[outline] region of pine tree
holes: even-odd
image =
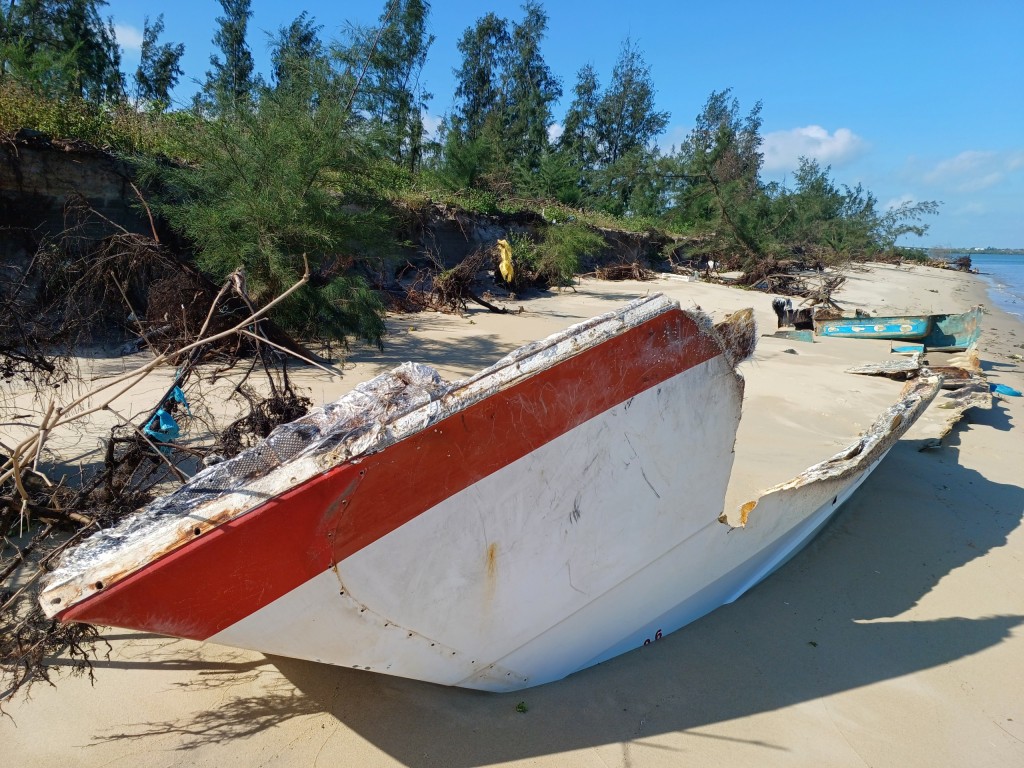
[[[544,60],[540,47],[547,30],[548,17],[539,4],[531,0],[523,6],[525,16],[523,22],[513,25],[510,52],[504,75],[506,86],[504,90],[507,95],[505,135],[508,155],[518,164],[531,170],[536,170],[541,156],[548,148],[548,130],[553,121],[551,107],[562,95],[561,83],[553,74]]]
[[[325,49],[319,37],[322,26],[316,24],[312,18],[307,18],[307,12],[303,11],[289,26],[280,28],[271,51],[272,75],[272,83],[275,88],[288,88],[309,82],[319,63],[325,62]]]
[[[232,112],[250,103],[253,85],[253,61],[246,39],[248,21],[251,15],[250,0],[219,0],[225,15],[216,18],[218,28],[212,40],[225,58],[214,55],[209,59],[213,70],[207,72],[204,88],[204,106],[216,112]]]
[[[655,111],[654,102],[655,93],[648,66],[642,55],[628,37],[623,44],[608,87],[597,104],[595,117],[598,163],[606,168],[631,151],[648,147],[654,139],[664,131],[669,119],[669,112]]]
[[[559,149],[570,154],[582,170],[581,189],[595,205],[613,214],[622,215],[636,212],[632,202],[634,191],[643,186],[645,213],[659,209],[660,188],[650,177],[659,156],[652,146],[654,140],[664,129],[668,121],[668,113],[655,110],[654,91],[649,69],[640,52],[628,38],[624,42],[607,88],[602,93],[595,70],[589,64],[578,72],[574,99],[566,114],[564,131],[559,140]]]
[[[712,92],[680,150],[678,159],[687,177],[687,183],[672,214],[676,221],[684,220],[689,227],[713,234],[714,243],[719,252],[738,256],[745,271],[752,272],[754,261],[777,249],[775,211],[759,178],[762,157],[760,150],[761,103],[757,102],[745,118],[741,117],[738,102],[728,90]]]
[[[137,100],[155,105],[160,109],[166,109],[170,102],[170,92],[174,87],[183,71],[179,65],[185,49],[184,44],[158,43],[158,39],[164,29],[162,13],[151,26],[148,16],[144,19],[144,28],[140,62],[135,74]]]
[[[548,131],[553,122],[551,107],[562,95],[561,85],[544,60],[540,47],[547,30],[547,15],[539,4],[531,0],[523,6],[524,20],[511,24],[490,12],[464,32],[458,43],[463,62],[457,71],[456,107],[447,120],[446,164],[458,162],[454,155],[472,147],[473,157],[488,159],[489,169],[508,179],[515,168],[519,174],[535,171],[549,146]]]
[[[692,165],[691,174],[711,176],[719,183],[740,182],[749,189],[756,188],[763,157],[760,151],[761,102],[757,102],[744,119],[740,116],[738,99],[731,97],[731,89],[712,92],[696,120],[696,125],[687,138],[683,148]]]
[[[462,55],[462,63],[456,74],[457,84],[455,94],[457,105],[450,119],[451,128],[464,143],[492,136],[500,136],[500,127],[504,122],[503,111],[506,103],[503,91],[504,58],[510,42],[506,21],[491,12],[478,20],[474,26],[465,30],[456,47]]]
[[[567,111],[564,121],[563,132],[558,141],[559,149],[569,154],[584,169],[595,169],[598,163],[597,110],[600,99],[600,85],[596,72],[590,63],[578,71],[576,84],[573,89],[574,98]]]
[[[10,76],[57,98],[73,96],[98,104],[105,101],[115,101],[123,98],[123,85],[120,69],[120,51],[111,20],[103,21],[99,9],[107,4],[104,0],[11,0],[1,16],[0,33],[0,77]]]
[[[349,30],[349,45],[336,47],[335,54],[353,72],[359,72],[362,77],[355,100],[356,109],[367,116],[387,156],[412,171],[418,167],[423,153],[423,118],[430,95],[421,79],[428,52],[435,38],[426,31],[430,5],[426,0],[391,0],[380,17],[379,26],[374,28],[354,28]]]

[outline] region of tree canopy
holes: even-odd
[[[215,54],[210,57],[211,70],[207,71],[203,90],[206,106],[216,112],[229,112],[246,105],[252,91],[253,59],[246,40],[248,21],[252,14],[249,0],[218,0],[225,15],[216,18],[218,26],[212,40],[224,57]]]
[[[73,96],[96,103],[123,97],[123,82],[120,66],[121,60],[112,21],[101,19],[100,10],[108,4],[103,0],[10,0],[6,7],[0,6],[0,76],[13,78],[30,83],[46,94],[56,98]]]
[[[457,164],[464,153],[477,157],[483,164],[482,172],[496,173],[507,181],[516,169],[536,170],[549,146],[548,130],[553,123],[552,107],[562,96],[561,84],[543,59],[541,47],[547,31],[548,17],[540,4],[532,1],[523,5],[524,19],[514,23],[489,12],[464,32],[458,43],[463,62],[456,72],[455,106],[446,123],[447,137],[445,161]]]
[[[383,0],[376,25],[348,27],[338,39],[322,40],[323,28],[305,12],[270,36],[271,67],[265,79],[255,71],[250,45],[251,0],[221,0],[212,40],[216,48],[199,95],[190,110],[171,109],[172,92],[182,77],[183,44],[162,41],[164,18],[146,19],[133,98],[128,99],[120,70],[120,51],[103,0],[10,0],[0,4],[0,104],[5,126],[47,128],[96,137],[108,126],[107,143],[137,152],[148,134],[163,137],[154,154],[176,153],[189,162],[174,166],[139,158],[161,190],[157,207],[193,248],[198,265],[216,278],[243,267],[256,296],[268,297],[295,277],[304,253],[316,271],[315,283],[285,307],[290,325],[306,332],[380,340],[381,305],[373,300],[367,277],[386,274],[385,257],[402,252],[402,241],[387,223],[402,195],[448,196],[489,211],[572,205],[575,216],[612,216],[625,226],[657,227],[684,239],[693,255],[711,255],[753,273],[776,260],[801,257],[828,263],[893,251],[904,237],[924,234],[938,202],[910,202],[883,210],[871,191],[834,182],[831,168],[804,157],[787,185],[762,179],[762,104],[743,110],[729,88],[711,91],[681,146],[667,151],[659,146],[671,116],[659,106],[654,76],[637,41],[626,36],[610,73],[583,62],[568,93],[544,56],[550,18],[540,1],[525,0],[517,19],[484,12],[458,37],[454,89],[436,135],[427,131],[430,94],[422,77],[433,46],[429,0]],[[591,241],[578,234],[546,238],[561,270],[574,263],[565,250]]]
[[[434,36],[426,32],[430,5],[424,0],[393,0],[382,13],[377,28],[352,27],[349,31],[347,44],[334,46],[334,55],[359,80],[354,99],[354,108],[368,120],[385,153],[397,164],[413,172],[422,160],[424,135],[423,122],[430,95],[421,79],[422,73]]]
[[[186,47],[182,44],[163,43],[158,45],[158,39],[165,29],[162,14],[151,25],[148,16],[144,21],[143,40],[140,55],[140,62],[135,75],[138,100],[166,108],[170,103],[170,94],[183,72],[179,63]]]

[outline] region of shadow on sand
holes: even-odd
[[[421,334],[413,335],[405,331],[405,327],[396,329],[386,337],[383,351],[356,346],[345,362],[371,365],[379,372],[387,371],[407,361],[448,369],[465,369],[475,372],[492,364],[516,348],[517,344],[501,341],[496,334],[483,334],[460,338],[455,344],[451,340],[424,338]],[[436,329],[440,331],[451,327],[445,325],[443,318],[419,315],[407,320],[406,325],[428,333]]]
[[[1021,523],[1024,488],[992,481],[959,463],[959,443],[966,430],[996,426],[1007,417],[997,412],[975,412],[971,424],[956,428],[943,449],[921,452],[913,441],[900,442],[836,519],[806,550],[748,595],[654,644],[549,685],[510,694],[486,694],[278,657],[268,659],[282,674],[259,696],[246,695],[224,701],[215,711],[201,711],[179,721],[135,724],[128,733],[109,734],[101,740],[180,732],[180,750],[249,735],[295,717],[326,713],[405,765],[469,766],[497,763],[633,740],[667,732],[681,732],[813,700],[945,664],[999,644],[1024,622],[1023,615],[913,620],[895,618],[914,607],[943,577],[1001,545]],[[756,742],[769,750],[783,746]],[[694,732],[693,737],[721,738]]]

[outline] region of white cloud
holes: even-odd
[[[859,156],[867,149],[867,142],[847,128],[840,128],[831,134],[823,126],[811,125],[784,131],[776,131],[765,134],[763,138],[764,168],[769,171],[792,171],[798,167],[800,156],[813,159],[824,165],[839,166],[845,165]]]
[[[1024,151],[1002,152],[967,150],[953,157],[941,161],[923,175],[923,179],[928,183],[942,186],[960,192],[975,192],[993,187],[1002,181],[1007,173],[1024,168]]]
[[[959,187],[960,190],[966,192],[973,192],[978,191],[992,187],[999,183],[1003,178],[1004,174],[997,172],[991,172],[962,183]]]
[[[982,215],[988,212],[987,206],[979,202],[970,202],[953,211],[953,214],[957,216],[967,216],[972,217]]]
[[[954,157],[939,162],[932,170],[925,174],[925,180],[933,183],[949,181],[959,181],[967,177],[975,177],[978,172],[991,164],[995,157],[996,153],[970,150],[962,152]]]
[[[428,114],[425,113],[422,118],[422,123],[427,139],[434,140],[438,138],[438,130],[442,122],[442,117]]]
[[[547,130],[548,138],[549,142],[555,142],[564,134],[564,126],[554,122]]]
[[[889,200],[883,205],[883,210],[887,211],[895,209],[907,204],[914,205],[917,201],[915,197],[909,194],[905,194]]]
[[[673,153],[681,148],[688,137],[692,128],[688,128],[681,126],[674,126],[669,129],[670,130],[658,138],[657,145],[661,152],[667,154]]]
[[[117,23],[114,26],[115,35],[119,44],[127,51],[140,52],[143,41],[143,32],[140,30],[130,25]]]

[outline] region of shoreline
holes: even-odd
[[[989,295],[993,303],[1007,313],[1024,321],[1024,254],[1008,254],[1008,258],[1004,261],[1002,256],[979,256],[980,262],[974,264],[974,272],[987,286]]]
[[[65,677],[4,706],[14,719],[0,719],[0,736],[24,766],[48,765],[74,751],[79,765],[328,764],[472,766],[509,763],[535,766],[678,765],[681,757],[699,765],[855,766],[1006,765],[1024,763],[1024,706],[1010,681],[1024,673],[1024,589],[1019,574],[1024,547],[1021,525],[1024,398],[1004,398],[987,411],[970,411],[937,449],[921,450],[924,438],[902,440],[829,526],[796,558],[742,598],[648,647],[547,685],[509,695],[483,694],[227,648],[115,630],[106,633],[115,651],[96,663],[96,683]],[[784,480],[841,448],[895,399],[899,383],[844,374],[845,367],[888,357],[888,342],[828,339],[810,345],[762,336],[753,359],[739,368],[748,382],[729,502]],[[406,358],[436,366],[448,379],[466,376],[522,344],[648,292],[662,291],[715,317],[752,304],[763,335],[775,330],[771,296],[698,282],[661,279],[652,283],[584,281],[577,290],[524,300],[522,315],[502,316],[473,311],[462,317],[421,314],[388,319],[394,337],[383,355],[357,350],[347,362],[344,379],[304,371],[315,404],[329,400]],[[1009,356],[1024,351],[1024,323],[991,304],[982,277],[928,268],[877,266],[851,274],[839,303],[878,312],[964,311],[976,303],[987,305],[980,354],[989,380],[1024,390],[1024,365]]]

